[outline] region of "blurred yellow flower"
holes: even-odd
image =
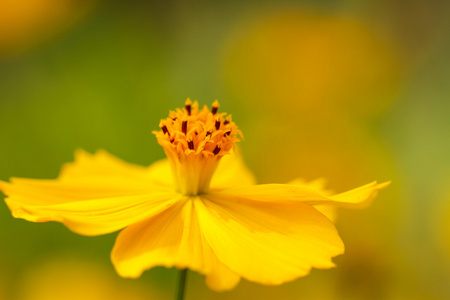
[[[29,0],[25,1],[9,0],[2,0],[0,3],[0,56],[14,54],[34,45],[39,42],[70,27],[89,12],[97,1],[93,0],[76,1],[72,0],[61,0],[57,1],[47,0]]]
[[[45,260],[30,268],[21,276],[17,287],[15,288],[14,294],[18,297],[14,299],[29,300],[97,300],[101,299],[114,300],[131,299],[129,300],[161,299],[166,298],[162,293],[134,283],[121,280],[110,273],[101,265],[96,262],[67,255],[58,256]]]
[[[271,184],[255,185],[254,178],[234,149],[241,133],[229,115],[218,112],[219,104],[215,100],[210,111],[205,105],[201,110],[198,104],[187,99],[185,108],[170,112],[169,117],[160,122],[161,130],[153,132],[168,157],[147,167],[128,164],[103,151],[92,155],[80,150],[76,154],[75,162],[65,165],[56,180],[40,180],[13,178],[10,183],[0,181],[0,188],[8,197],[5,201],[15,217],[35,222],[59,221],[76,233],[90,236],[104,234],[123,229],[118,236],[111,255],[112,262],[120,276],[138,278],[143,271],[158,266],[188,268],[205,275],[207,285],[216,291],[232,289],[242,278],[262,284],[277,285],[307,275],[312,268],[327,269],[334,266],[331,258],[344,253],[344,246],[333,223],[315,208],[316,204],[349,207],[363,207],[371,203],[377,192],[388,184],[371,183],[344,193],[330,196],[316,184]]]
[[[323,114],[328,111],[344,113],[348,111],[364,115],[373,115],[384,111],[394,99],[403,75],[403,67],[398,49],[389,37],[364,21],[349,15],[336,15],[312,12],[303,8],[297,8],[286,11],[269,12],[258,16],[252,21],[247,20],[232,33],[227,44],[224,59],[224,78],[236,98],[249,100],[242,102],[252,105],[256,102],[271,107],[273,99],[277,99],[277,104],[294,112]]]
[[[447,183],[446,188],[441,188],[440,197],[440,201],[436,205],[433,216],[432,214],[433,237],[435,242],[442,253],[447,260],[447,263],[450,262],[450,190]]]
[[[6,296],[6,281],[4,277],[2,276],[0,276],[0,298],[1,300],[6,299],[7,299]]]

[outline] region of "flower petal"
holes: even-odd
[[[85,235],[97,235],[112,232],[164,210],[175,201],[176,195],[172,189],[156,186],[148,177],[147,168],[137,166],[125,163],[101,150],[95,156],[80,150],[76,154],[76,162],[65,165],[58,179],[54,180],[41,180],[12,178],[10,183],[0,181],[0,189],[9,197],[5,200],[12,212],[13,216],[35,222],[57,221],[61,222],[75,232]]]
[[[235,150],[229,154],[222,157],[220,162],[212,178],[210,186],[212,190],[217,190],[235,187],[248,186],[256,184],[256,179],[252,173],[247,167],[239,151]]]
[[[329,190],[325,190],[326,180],[322,178],[316,179],[312,181],[306,181],[302,178],[298,178],[289,182],[290,185],[295,185],[306,186],[318,191],[322,194],[327,195],[332,195],[333,193]],[[333,222],[337,221],[337,208],[335,205],[327,204],[318,204],[314,206],[317,210],[323,214]]]
[[[199,218],[200,227],[206,238],[219,259],[229,268],[248,280],[264,284],[277,285],[308,274],[311,268],[330,268],[335,265],[330,259],[344,252],[344,246],[333,224],[312,206],[300,202],[254,201],[241,197],[239,202],[227,195],[219,194],[203,196],[203,201],[196,201],[195,205]]]
[[[350,191],[332,196],[325,195],[322,191],[318,191],[308,186],[304,186],[284,184],[268,184],[256,185],[248,187],[232,188],[215,193],[218,195],[226,195],[238,202],[242,197],[256,201],[265,202],[269,202],[274,199],[278,202],[291,202],[289,201],[303,202],[311,205],[326,204],[330,204],[343,207],[354,208],[359,208],[368,206],[373,200],[379,190],[384,188],[390,184],[389,181],[378,185],[376,181]]]
[[[330,201],[330,199],[325,195],[310,187],[306,186],[283,184],[259,184],[261,185],[256,185],[245,187],[230,188],[213,194],[224,195],[234,199],[249,199],[261,202],[271,202],[275,200],[278,202],[290,202],[294,201],[299,202],[319,202]]]
[[[77,178],[93,177],[116,176],[120,175],[121,177],[134,178],[146,178],[147,168],[145,167],[125,162],[103,150],[99,150],[94,154],[89,153],[81,149],[80,149],[75,152],[75,162],[67,163],[62,167],[59,177],[62,180],[69,180]]]
[[[218,260],[216,255],[213,261],[213,266],[210,273],[207,274],[205,282],[210,289],[217,291],[225,291],[233,289],[239,282],[241,277],[235,272],[229,269],[228,267]]]
[[[338,205],[342,207],[353,208],[364,208],[370,205],[373,201],[379,190],[380,190],[388,186],[391,182],[386,182],[379,184],[375,181],[365,185],[351,190],[349,191],[332,196],[330,198],[333,204]]]
[[[193,206],[194,198],[186,198],[160,214],[124,229],[118,236],[111,255],[112,262],[120,276],[134,278],[138,277],[146,270],[156,266],[187,268],[198,272],[207,275],[207,284],[214,290],[225,290],[233,288],[239,281],[239,276],[230,270],[219,261],[204,237],[199,226],[197,214]]]
[[[28,180],[17,180],[12,184],[0,182],[0,187],[9,196],[5,201],[15,218],[22,218],[34,222],[41,222],[54,221],[61,222],[71,230],[82,235],[98,235],[113,232],[167,209],[176,201],[176,195],[166,190],[147,191],[141,194],[135,194],[111,196],[112,190],[107,194],[100,193],[106,188],[101,186],[96,190],[85,185],[71,186],[67,189],[67,185],[61,186],[60,182],[54,180],[53,185],[44,181],[44,187],[39,186],[38,181],[29,181],[33,184],[27,184]],[[85,195],[92,195],[98,193],[96,198],[86,198]]]
[[[296,179],[289,182],[288,183],[289,185],[293,185],[306,186],[311,188],[322,192],[322,193],[327,195],[332,194],[331,191],[325,189],[326,184],[326,180],[323,178],[318,178],[314,180],[310,181],[306,181],[305,179],[301,178],[296,178]]]
[[[334,223],[337,221],[338,216],[337,207],[332,205],[326,204],[316,204],[318,205],[313,205],[318,211],[324,215],[330,220]]]
[[[173,189],[174,187],[174,183],[173,174],[171,169],[170,164],[168,159],[162,159],[153,163],[148,167],[147,171],[147,175],[152,181],[154,183],[160,186],[164,186],[169,187]]]
[[[173,187],[173,182],[172,173],[167,159],[163,159],[155,162],[148,167],[128,163],[108,153],[104,150],[98,150],[95,154],[91,154],[79,148],[75,153],[75,161],[64,165],[59,176],[60,180],[66,181],[78,178],[95,177],[108,177],[144,180],[149,184],[151,183],[160,186]]]

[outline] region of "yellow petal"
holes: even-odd
[[[217,291],[225,291],[233,289],[239,282],[241,277],[236,273],[232,271],[225,265],[216,258],[215,258],[213,262],[213,266],[211,272],[207,274],[205,282],[210,289]]]
[[[145,178],[147,168],[145,167],[125,162],[115,157],[103,150],[98,150],[95,154],[91,154],[81,149],[80,149],[75,152],[75,162],[67,163],[62,167],[59,177],[62,180],[70,180],[76,178],[78,178],[108,176],[115,176],[120,175],[121,177],[136,178]]]
[[[218,190],[233,187],[248,186],[256,184],[256,179],[252,173],[247,167],[239,151],[235,150],[229,154],[222,157],[217,169],[212,178],[210,186],[211,190]]]
[[[232,188],[215,193],[218,195],[226,195],[231,199],[238,201],[242,198],[245,198],[261,202],[274,201],[281,202],[300,201],[311,205],[328,204],[344,207],[353,208],[359,208],[368,206],[373,200],[379,190],[384,188],[390,184],[390,182],[386,182],[378,185],[376,181],[344,193],[339,194],[332,196],[327,196],[321,191],[316,190],[307,186],[292,185],[284,184],[266,184],[247,187]]]
[[[167,159],[163,159],[152,164],[148,167],[132,164],[124,161],[110,154],[103,150],[98,150],[95,154],[91,154],[79,148],[75,153],[75,161],[64,165],[58,178],[63,181],[68,181],[79,178],[94,177],[102,177],[124,178],[127,180],[146,180],[148,185],[150,183],[160,186],[173,187],[172,173]]]
[[[332,194],[331,191],[325,189],[326,184],[326,180],[323,178],[318,178],[314,180],[310,181],[306,181],[306,180],[302,178],[298,178],[287,183],[290,185],[294,185],[305,186],[321,192],[323,194],[328,195]]]
[[[249,200],[241,197],[239,203],[234,199],[230,199],[228,195],[215,194],[203,196],[204,201],[196,201],[195,205],[199,218],[200,227],[206,238],[219,259],[229,268],[246,279],[264,284],[275,285],[292,280],[308,274],[311,268],[330,268],[334,266],[331,258],[344,252],[344,246],[333,224],[324,216],[311,206],[297,201],[285,202],[270,201],[260,202]]]
[[[46,189],[32,188],[10,184],[13,188],[7,190],[8,197],[5,201],[15,218],[22,218],[34,222],[41,222],[54,221],[61,222],[71,230],[82,235],[98,235],[113,232],[160,212],[166,209],[176,202],[176,195],[166,190],[156,190],[137,195],[109,197],[86,199],[78,197],[77,193],[71,193],[57,186],[57,182],[55,182],[57,187],[53,191],[47,183]],[[83,186],[79,186],[81,193],[83,190]]]
[[[157,185],[162,186],[166,186],[171,188],[174,189],[174,180],[172,172],[169,161],[168,159],[162,159],[153,163],[148,167],[147,172],[147,176]]]
[[[237,201],[242,198],[245,199],[249,199],[261,202],[269,202],[276,201],[280,203],[283,202],[290,202],[294,201],[299,202],[318,202],[331,201],[327,196],[312,188],[307,186],[292,185],[284,184],[262,184],[260,185],[256,185],[245,187],[230,188],[225,190],[214,193],[214,194],[227,196],[231,199],[236,199]]]
[[[337,220],[338,215],[337,208],[336,206],[328,204],[319,204],[317,205],[313,205],[318,211],[324,215],[330,220],[335,223]]]
[[[146,270],[156,266],[187,268],[198,272],[207,275],[207,284],[214,290],[225,290],[233,288],[239,282],[239,276],[230,270],[219,261],[201,232],[198,221],[197,213],[193,208],[193,203],[197,198],[186,198],[162,213],[139,223],[130,226],[124,229],[118,236],[111,255],[112,262],[120,276],[134,278],[138,277]]]
[[[388,186],[391,182],[386,182],[379,184],[375,181],[368,184],[351,190],[346,192],[335,195],[330,197],[334,205],[338,205],[342,207],[353,208],[363,208],[369,206],[373,201],[379,190],[380,190]]]
[[[298,178],[289,182],[290,185],[295,185],[306,186],[318,191],[322,194],[327,195],[332,195],[333,193],[329,190],[325,189],[326,182],[324,178],[319,178],[311,181],[307,181],[301,178]],[[335,205],[327,204],[318,204],[314,206],[317,210],[323,214],[333,222],[337,221],[337,208]]]
[[[0,181],[0,188],[8,197],[20,197],[23,203],[33,205],[47,205],[104,198],[112,198],[126,196],[131,196],[152,193],[156,191],[163,192],[169,192],[169,189],[152,185],[152,183],[144,180],[140,181],[132,178],[111,177],[74,178],[70,180],[45,180],[17,178],[12,178],[10,183]]]
[[[92,155],[81,150],[76,153],[76,162],[65,165],[58,179],[54,180],[40,180],[12,178],[10,183],[0,181],[0,188],[7,196],[6,202],[12,212],[13,216],[35,222],[57,221],[61,222],[75,232],[85,235],[96,235],[112,232],[164,210],[174,202],[176,195],[171,189],[155,185],[148,177],[147,168],[137,166],[125,163],[102,151]]]

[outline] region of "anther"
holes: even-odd
[[[219,130],[220,126],[220,121],[218,118],[215,122],[215,129],[218,130]]]
[[[214,115],[217,113],[219,106],[219,104],[217,100],[215,100],[212,105],[211,113]]]
[[[185,108],[187,112],[187,113],[190,117],[191,113],[191,105],[192,103],[190,99],[188,98],[185,103]]]
[[[167,134],[170,135],[166,125],[163,125],[161,128],[163,132],[163,134]]]
[[[221,149],[220,148],[217,144],[213,151],[213,154],[216,155],[220,152]]]
[[[229,136],[231,133],[231,131],[226,131],[228,132],[225,132],[224,136]]]
[[[189,141],[188,142],[188,146],[190,150],[194,150],[194,144],[193,140]]]
[[[207,131],[206,136],[211,136],[212,132],[211,131]]]
[[[223,124],[226,125],[230,123],[231,122],[227,119],[225,120],[224,120]]]
[[[187,131],[187,120],[183,120],[182,123],[182,129],[181,127],[182,132],[186,135]]]

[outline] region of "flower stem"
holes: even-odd
[[[175,299],[178,300],[184,300],[185,286],[187,274],[188,269],[187,268],[179,271],[179,276],[178,287],[176,297]]]

